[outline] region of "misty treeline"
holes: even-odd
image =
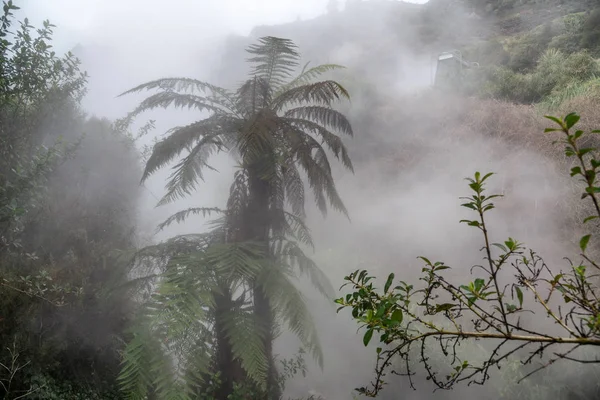
[[[80,104],[88,79],[73,54],[55,55],[52,46],[53,25],[46,21],[40,29],[14,19],[12,1],[4,3],[0,32],[0,361],[0,397],[8,399],[283,399],[287,381],[307,372],[307,355],[323,368],[324,360],[317,327],[297,281],[305,277],[330,304],[338,296],[324,273],[308,255],[316,247],[307,224],[307,201],[323,214],[330,208],[349,217],[334,181],[335,162],[350,172],[354,169],[343,140],[359,130],[356,161],[399,151],[369,132],[389,124],[401,134],[414,122],[424,131],[438,129],[437,122],[451,122],[450,133],[472,130],[545,153],[585,181],[590,208],[567,207],[564,220],[573,225],[597,210],[596,160],[591,158],[595,135],[572,130],[579,117],[574,113],[557,122],[571,149],[559,157],[545,142],[519,136],[524,131],[542,135],[542,117],[531,109],[558,112],[580,108],[587,127],[596,122],[598,91],[599,12],[592,1],[580,0],[430,2],[424,8],[410,7],[419,12],[413,46],[427,45],[428,50],[458,46],[467,58],[482,65],[453,81],[454,94],[428,90],[415,100],[417,110],[405,104],[406,121],[379,112],[390,99],[380,94],[363,59],[345,76],[339,64],[305,65],[293,41],[265,34],[244,49],[250,72],[239,87],[232,78],[225,88],[193,78],[163,78],[136,86],[122,95],[153,92],[122,120],[111,121],[87,116]],[[374,396],[394,378],[391,369],[407,373],[411,384],[419,363],[426,368],[418,373],[445,390],[463,381],[492,378],[498,363],[505,368],[496,398],[543,398],[559,392],[551,374],[545,381],[521,364],[547,354],[541,368],[555,361],[578,365],[576,373],[585,379],[596,373],[594,352],[582,361],[579,345],[598,345],[598,312],[594,255],[599,249],[587,232],[577,239],[584,257],[562,273],[547,268],[540,257],[513,238],[493,245],[483,215],[492,209],[483,185],[491,176],[476,174],[469,183],[474,195],[463,204],[478,216],[465,222],[483,233],[485,246],[484,275],[455,285],[443,272],[448,266],[424,258],[425,289],[402,277],[402,265],[387,279],[382,291],[371,286],[374,274],[365,269],[347,277],[355,290],[336,302],[354,310],[352,317],[369,328],[356,339],[356,347],[375,346],[375,386],[362,392]],[[195,196],[217,155],[228,155],[235,168],[226,202],[181,210],[158,225],[158,231],[197,215],[212,219],[207,228],[146,246],[137,223],[142,183],[163,169],[170,172],[159,206]],[[131,129],[138,117],[159,108],[185,108],[197,115],[195,123],[171,128],[143,158]],[[275,339],[291,331],[302,345],[292,358],[282,358],[273,351]],[[360,93],[360,107],[350,108],[348,89],[325,75],[349,77],[352,93]],[[523,325],[530,307],[557,324]],[[365,4],[354,0],[343,13],[331,5],[329,18],[345,18]],[[551,10],[533,24],[526,11],[542,7]],[[504,35],[485,33],[469,42],[483,25],[497,26]],[[443,108],[459,97],[464,109],[449,116]],[[528,353],[507,345],[520,340],[535,347]],[[458,342],[481,338],[479,347],[463,350]],[[318,56],[325,43],[314,43],[306,53]],[[590,391],[574,392],[565,395],[589,399]],[[565,242],[574,239],[571,224],[564,231]],[[388,53],[386,46],[371,46],[374,54]],[[498,273],[501,268],[516,270],[516,276]],[[500,347],[491,347],[484,341],[501,339]],[[594,219],[588,219],[584,229],[594,230]],[[545,354],[549,344],[563,348]],[[582,165],[571,165],[565,158],[573,158]],[[435,110],[423,112],[425,102]]]
[[[135,211],[139,193],[138,155],[129,136],[113,128],[109,121],[87,117],[78,104],[85,92],[86,76],[80,69],[79,62],[70,54],[59,56],[52,49],[53,25],[46,21],[40,29],[32,27],[27,20],[16,21],[11,14],[18,8],[8,1],[4,6],[0,22],[0,356],[0,397],[7,399],[99,399],[120,398],[115,379],[120,369],[120,349],[132,304],[127,286],[127,263],[120,263],[119,252],[134,245]]]

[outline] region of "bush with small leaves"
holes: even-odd
[[[426,378],[442,389],[449,389],[462,382],[484,384],[490,379],[491,368],[507,364],[513,357],[521,357],[523,364],[530,364],[534,358],[550,353],[550,359],[525,375],[523,379],[558,361],[600,363],[598,359],[582,358],[577,353],[582,347],[600,347],[600,290],[597,279],[600,268],[587,251],[591,237],[589,233],[579,240],[582,262],[570,264],[569,269],[557,273],[547,266],[538,254],[515,239],[509,238],[501,243],[493,243],[485,215],[495,208],[492,201],[502,196],[486,194],[485,183],[493,174],[476,173],[468,180],[472,195],[464,198],[462,206],[476,213],[476,219],[460,221],[480,231],[484,244],[484,264],[471,269],[474,280],[455,283],[445,274],[450,267],[442,262],[420,257],[423,262],[421,284],[395,281],[394,273],[389,275],[382,289],[374,287],[375,278],[365,270],[359,270],[344,278],[353,290],[335,301],[341,309],[350,308],[354,319],[365,329],[363,343],[366,347],[377,333],[381,345],[377,349],[376,377],[371,386],[358,389],[362,394],[375,397],[385,384],[384,377],[390,372],[407,376],[412,387],[415,368],[419,364],[424,367]],[[581,147],[581,140],[588,135],[599,134],[600,130],[591,131],[573,130],[580,117],[573,112],[562,119],[549,116],[557,128],[547,128],[546,132],[560,132],[563,137],[559,142],[565,145],[565,156],[576,158],[577,164],[571,170],[571,176],[580,178],[585,187],[582,198],[592,201],[595,212],[583,220],[584,225],[600,217],[598,170],[600,162],[595,156],[596,148]],[[494,349],[485,358],[464,356],[460,346],[477,340],[494,344]],[[522,318],[523,314],[537,312],[547,315],[557,329],[544,329],[531,318]],[[511,272],[513,279],[507,284],[500,278]],[[397,371],[394,362],[399,359],[405,371]],[[437,348],[436,360],[432,359],[433,350]]]

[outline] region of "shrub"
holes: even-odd
[[[600,73],[600,67],[588,52],[579,52],[567,55],[555,49],[548,49],[541,57],[534,71],[526,74],[516,73],[506,68],[495,68],[488,76],[488,81],[482,90],[485,96],[524,103],[535,103],[540,102],[546,97],[557,91],[593,78]]]
[[[472,62],[477,62],[482,66],[500,66],[508,64],[510,57],[509,53],[505,50],[503,45],[496,39],[492,39],[488,41],[485,41],[465,50],[465,58]]]
[[[600,363],[597,359],[581,352],[580,348],[590,351],[600,344],[600,305],[597,272],[600,268],[588,248],[591,234],[587,234],[579,240],[582,261],[569,263],[569,268],[558,272],[546,265],[540,256],[511,237],[502,243],[492,243],[485,214],[495,208],[492,199],[502,196],[484,194],[486,181],[493,173],[483,175],[478,172],[468,180],[472,196],[462,198],[462,206],[474,211],[475,219],[459,221],[479,230],[483,237],[484,264],[473,267],[470,272],[476,279],[471,282],[456,283],[447,273],[449,266],[442,262],[433,262],[423,256],[422,283],[396,281],[393,273],[389,275],[382,290],[374,287],[374,277],[366,270],[359,270],[344,278],[353,290],[335,301],[341,308],[352,308],[352,318],[365,329],[363,340],[365,347],[378,333],[380,345],[377,349],[376,379],[369,388],[364,387],[356,390],[374,398],[385,384],[383,377],[389,372],[408,377],[410,384],[414,389],[415,365],[422,364],[427,379],[440,389],[451,389],[461,382],[483,384],[489,380],[490,368],[500,367],[515,357],[520,357],[524,364],[530,364],[534,358],[549,359],[525,375],[522,380],[556,362]],[[589,199],[593,206],[593,211],[582,224],[600,218],[599,191],[596,171],[600,168],[600,161],[596,160],[596,148],[586,147],[582,139],[589,136],[582,131],[573,129],[579,120],[578,114],[570,113],[563,119],[546,117],[556,122],[558,128],[548,128],[545,132],[560,132],[565,149],[565,156],[575,160],[576,165],[570,174],[584,183],[582,199]],[[490,353],[466,355],[460,346],[466,341],[472,344],[479,340],[493,344],[494,350]],[[531,318],[520,316],[537,309],[557,324],[557,329],[532,324]],[[391,362],[398,358],[402,365],[398,368]],[[591,131],[590,137],[600,131]]]
[[[598,8],[590,13],[583,26],[580,46],[583,48],[589,49],[593,54],[600,54],[600,8]]]
[[[521,36],[514,42],[510,46],[509,51],[510,55],[509,67],[514,71],[522,72],[534,69],[537,61],[549,45],[554,35],[552,24],[545,24],[545,25]]]

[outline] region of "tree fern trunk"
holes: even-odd
[[[257,316],[263,328],[267,333],[264,343],[267,357],[269,362],[268,366],[269,366],[267,378],[267,400],[278,400],[281,396],[281,392],[278,381],[278,377],[273,350],[273,343],[274,339],[273,335],[274,319],[269,300],[262,290],[260,286],[255,286],[254,293],[254,302]]]
[[[249,168],[249,179],[250,203],[247,211],[245,225],[247,235],[247,239],[259,242],[264,243],[266,253],[269,253],[269,238],[270,224],[269,211],[270,185],[269,181],[261,178],[259,173],[256,168]],[[255,283],[253,293],[254,304],[256,314],[262,329],[266,332],[264,343],[265,352],[268,360],[267,395],[267,400],[278,400],[281,396],[281,391],[278,382],[278,375],[273,354],[274,328],[274,317],[271,305],[268,297],[259,283]]]
[[[240,368],[239,364],[234,358],[231,344],[227,336],[224,324],[224,318],[230,311],[233,305],[229,288],[223,288],[223,293],[215,294],[215,329],[217,349],[216,360],[216,367],[218,372],[220,372],[220,384],[215,394],[215,399],[226,399],[233,393],[234,383],[238,382],[244,377],[240,375]]]

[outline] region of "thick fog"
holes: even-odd
[[[480,261],[481,239],[476,231],[457,222],[467,216],[458,198],[469,193],[464,178],[478,170],[498,172],[489,189],[506,195],[491,218],[492,234],[496,242],[512,235],[540,252],[548,260],[564,266],[561,257],[572,250],[561,244],[559,216],[554,207],[568,191],[555,167],[541,156],[525,150],[516,152],[500,139],[488,138],[473,130],[458,131],[452,126],[465,123],[451,117],[463,105],[451,100],[427,101],[432,74],[431,54],[418,53],[410,44],[410,27],[403,38],[397,38],[383,15],[355,19],[354,37],[329,36],[316,45],[308,27],[298,26],[294,32],[307,32],[297,37],[287,35],[276,25],[314,19],[325,14],[328,0],[176,0],[169,2],[151,0],[52,0],[26,0],[19,14],[29,17],[34,24],[48,17],[56,26],[57,52],[72,50],[82,61],[90,76],[84,108],[91,115],[113,119],[125,116],[143,96],[116,96],[140,83],[162,77],[188,76],[233,87],[245,76],[243,47],[255,38],[269,33],[294,39],[307,61],[340,63],[347,66],[349,76],[356,70],[372,82],[375,91],[386,92],[388,104],[373,106],[365,94],[352,92],[352,81],[348,85],[353,102],[340,106],[351,115],[369,113],[380,122],[376,124],[355,124],[355,138],[346,142],[362,161],[355,174],[337,169],[338,187],[350,213],[350,221],[331,211],[325,220],[311,206],[309,220],[317,248],[314,256],[337,290],[345,274],[363,266],[382,277],[392,271],[403,280],[417,280],[421,266],[415,257],[422,255],[449,263],[456,277],[467,276],[470,266]],[[306,379],[296,379],[288,384],[289,395],[304,396],[312,389],[330,399],[351,399],[353,388],[370,382],[375,351],[364,348],[349,313],[336,314],[334,305],[307,287],[305,293],[318,325],[325,354],[325,369],[312,366]],[[175,211],[188,206],[219,207],[226,200],[231,174],[230,160],[225,156],[212,160],[219,173],[206,173],[206,181],[193,197],[159,208],[153,207],[164,192],[164,181],[169,171],[159,172],[144,184],[144,199],[140,207],[140,226],[148,240],[159,240],[180,233],[195,232],[205,229],[199,217],[152,237],[156,225]],[[415,393],[399,377],[399,384],[391,386],[382,398],[408,398],[415,399],[473,397],[486,398],[484,388],[465,388],[432,394],[432,387],[423,380]],[[156,111],[137,118],[136,127],[148,120],[156,120],[156,128],[139,141],[140,148],[149,144],[171,127],[202,118],[192,111]],[[280,353],[290,357],[298,344],[284,334],[276,348]],[[369,149],[395,149],[396,156],[369,154]],[[429,114],[448,115],[446,122],[438,124],[428,121]],[[377,62],[369,63],[369,57],[375,53]]]

